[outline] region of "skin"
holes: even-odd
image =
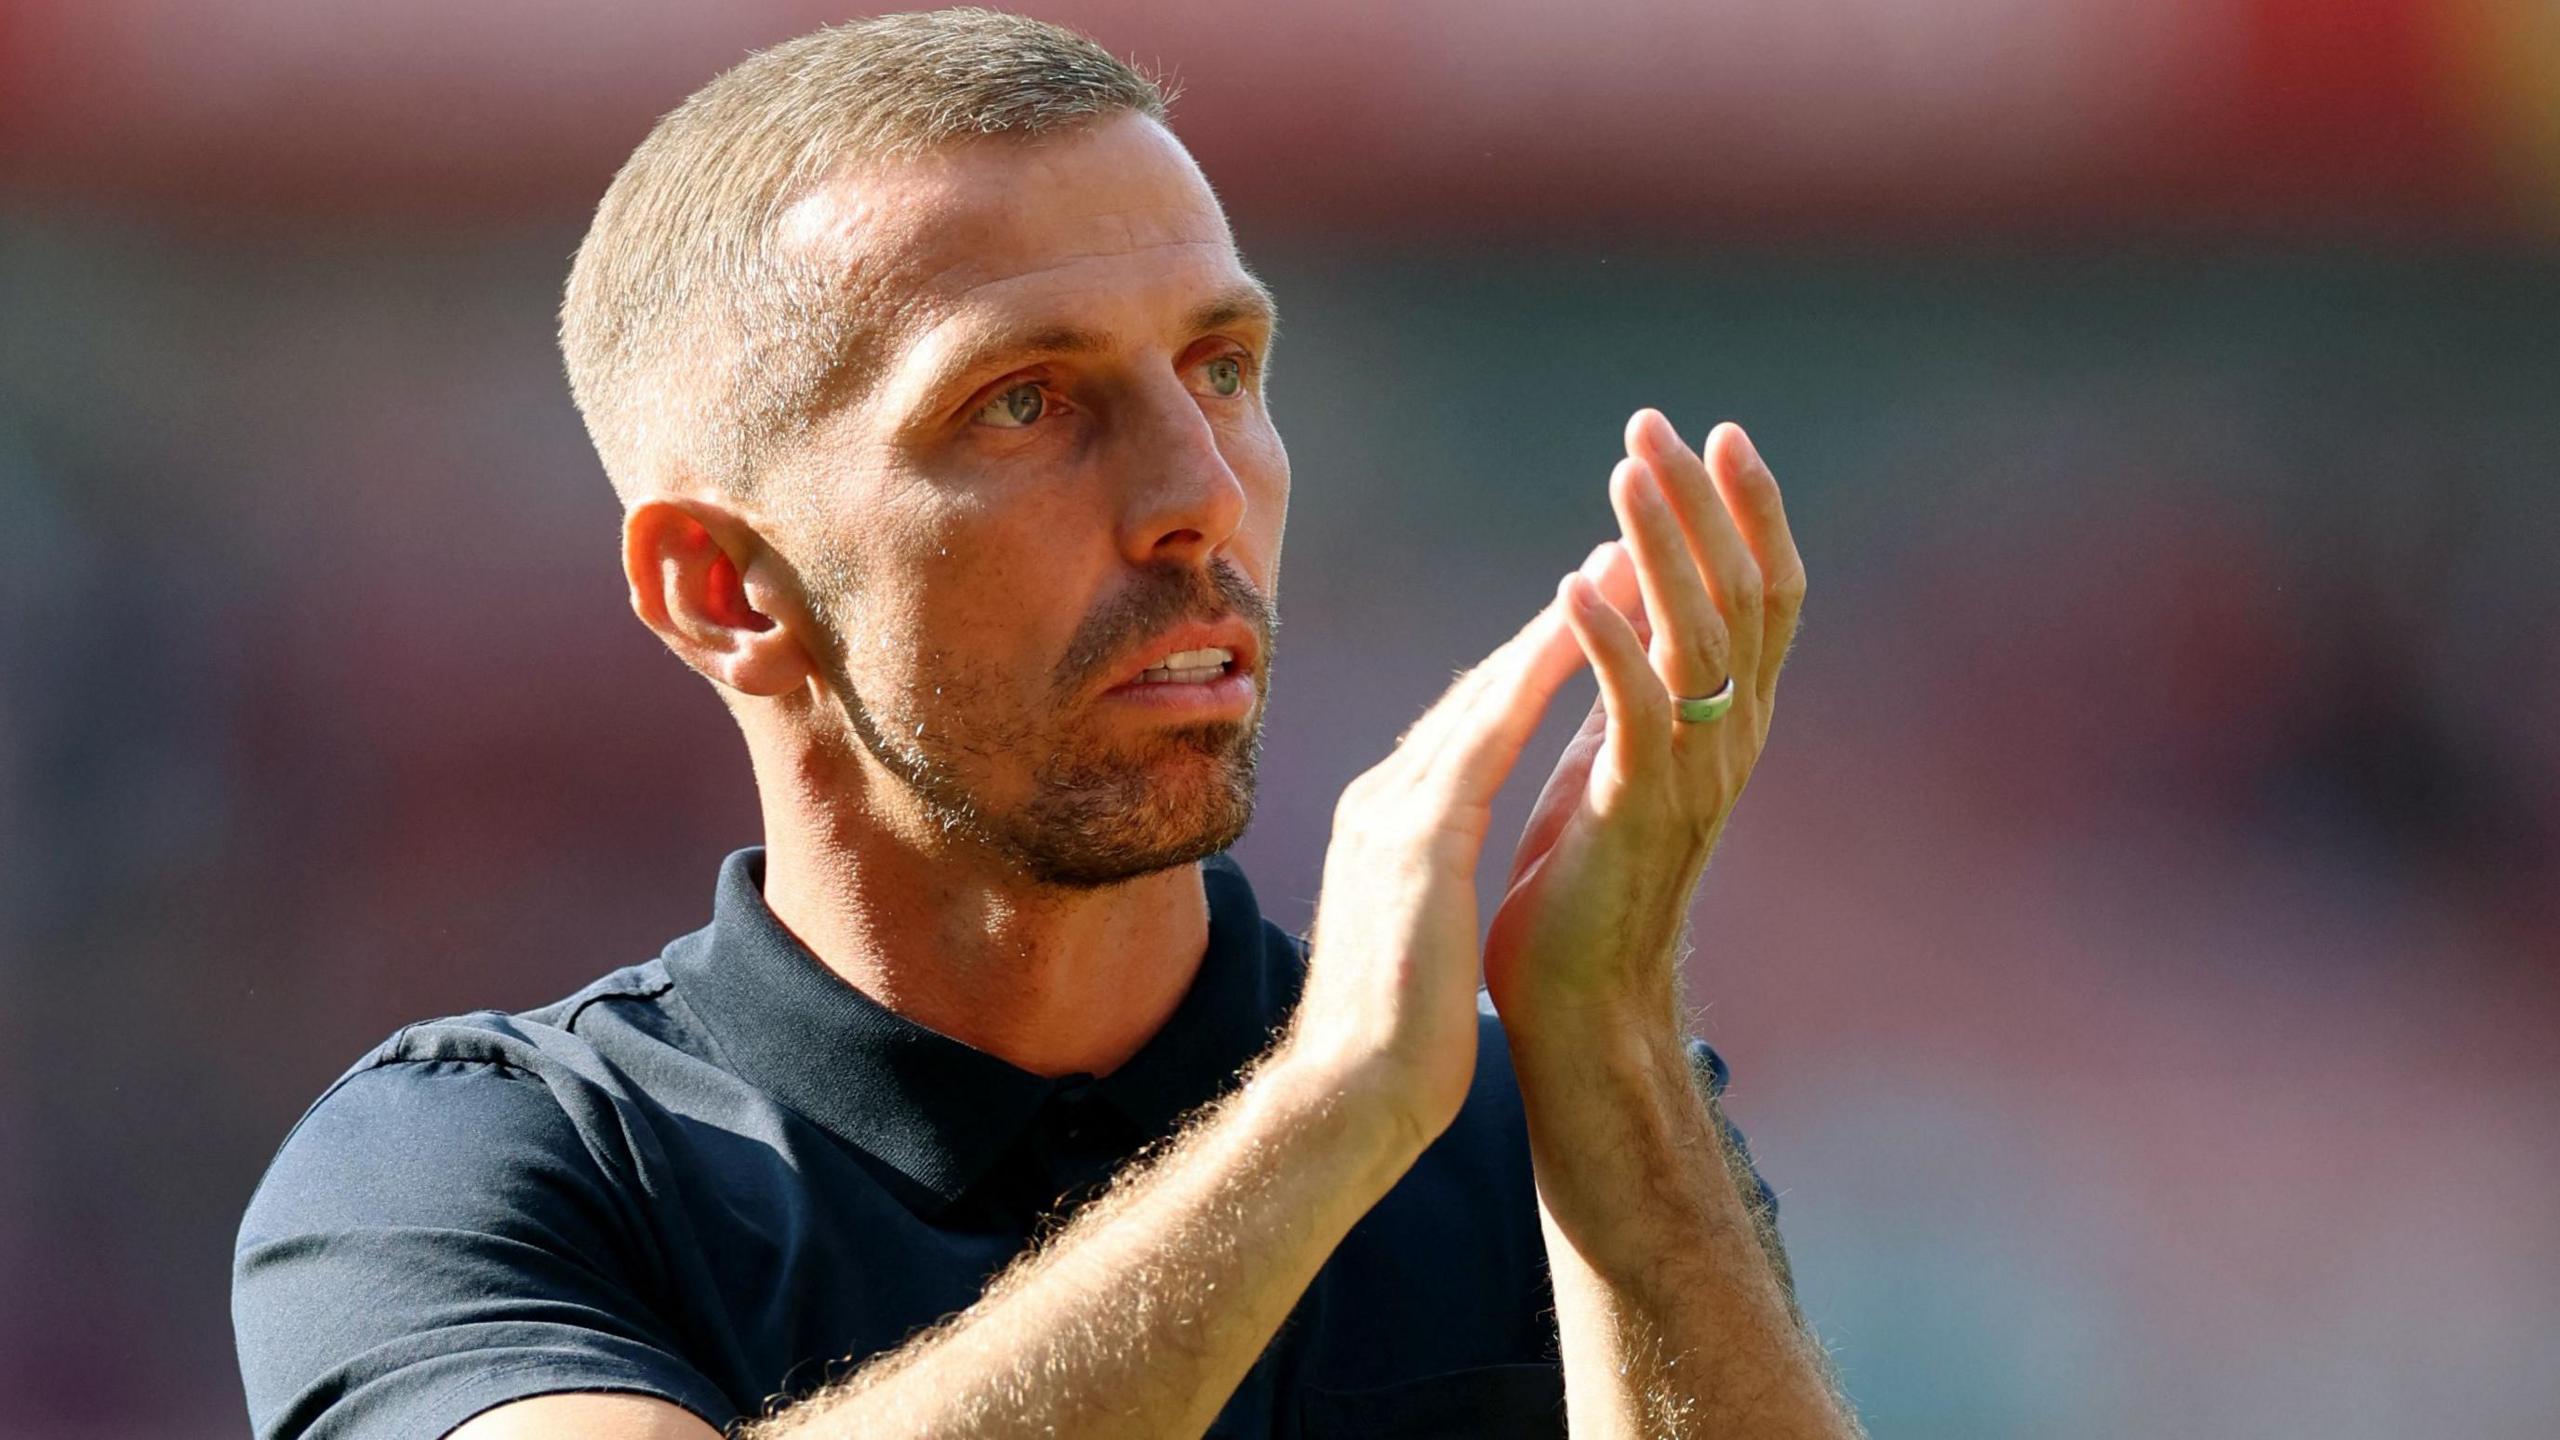
[[[1163,127],[1133,119],[1067,138],[979,145],[840,179],[798,204],[784,224],[808,257],[857,278],[887,359],[881,377],[750,504],[682,488],[631,507],[624,542],[635,610],[679,655],[725,688],[747,739],[765,815],[768,902],[785,924],[850,982],[922,1023],[1038,1073],[1109,1072],[1158,1028],[1188,987],[1207,935],[1199,874],[1176,866],[1097,892],[1040,884],[996,848],[947,828],[859,738],[856,712],[869,711],[873,729],[936,756],[987,812],[1017,811],[1031,799],[1035,756],[1074,754],[1126,769],[1133,789],[1157,797],[1159,831],[1214,828],[1230,758],[1167,742],[1163,720],[1096,699],[1107,672],[1059,676],[1094,616],[1217,563],[1267,601],[1276,587],[1289,472],[1258,381],[1272,326],[1205,181]],[[1105,344],[1083,354],[1002,353],[955,372],[954,362],[1007,335],[1080,330]],[[1042,386],[1051,413],[1027,429],[972,423],[985,402],[1022,383]],[[1247,365],[1240,394],[1217,396],[1207,369],[1232,356]],[[1227,324],[1196,330],[1197,311],[1233,299],[1247,303]],[[1142,635],[1121,635],[1121,669],[1152,662]]]
[[[1773,480],[1734,426],[1692,451],[1646,410],[1609,489],[1622,528],[1512,640],[1464,676],[1339,803],[1303,1001],[1288,1032],[1230,1096],[997,1280],[974,1307],[751,1430],[756,1437],[1200,1435],[1336,1244],[1456,1115],[1473,1073],[1479,974],[1502,1010],[1527,1108],[1576,1435],[1856,1435],[1753,1222],[1681,1049],[1676,966],[1689,896],[1760,750],[1804,583]],[[1210,716],[1130,705],[1105,693],[1120,661],[1146,664],[1145,642],[1097,669],[1074,659],[1153,588],[1197,597],[1221,568],[1267,601],[1276,584],[1289,472],[1256,382],[1224,395],[1209,359],[1268,350],[1267,319],[1205,312],[1254,290],[1197,168],[1160,124],[1127,115],[1033,145],[998,140],[839,180],[787,217],[785,234],[838,262],[885,319],[882,383],[837,417],[757,505],[671,483],[630,507],[624,550],[637,614],[731,699],[753,756],[768,831],[767,901],[832,970],[923,1023],[1040,1073],[1108,1072],[1162,1025],[1200,964],[1207,923],[1198,867],[1179,863],[1106,886],[1042,882],[1014,841],[1054,784],[1057,755],[1150,801],[1115,818],[1167,850],[1219,840],[1243,751]],[[1603,697],[1545,789],[1484,946],[1473,882],[1497,791],[1559,685],[1585,662],[1599,671]],[[701,1420],[646,1397],[562,1394],[502,1406],[456,1431],[468,1438],[708,1436]],[[953,374],[949,362],[993,337],[1069,327],[1099,342],[1071,354],[1003,355]],[[978,422],[987,398],[1029,381],[1063,402],[1028,433]],[[1738,703],[1713,726],[1675,724],[1669,696],[1709,694],[1731,669]],[[956,820],[914,778],[927,772],[964,790],[977,815]]]

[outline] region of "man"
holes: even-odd
[[[1014,17],[962,10],[847,25],[753,56],[665,118],[614,181],[572,271],[561,327],[572,388],[626,509],[623,558],[636,613],[731,706],[754,760],[767,841],[723,867],[712,926],[550,1008],[410,1026],[338,1082],[286,1141],[243,1222],[234,1302],[251,1411],[261,1435],[699,1438],[733,1425],[762,1440],[903,1436],[1848,1435],[1856,1431],[1794,1309],[1764,1190],[1722,1128],[1680,1029],[1675,964],[1693,886],[1760,749],[1803,581],[1773,483],[1738,428],[1720,427],[1697,454],[1647,410],[1608,486],[1623,531],[1343,795],[1309,947],[1265,924],[1224,850],[1247,821],[1289,472],[1259,388],[1275,317],[1150,83],[1078,36]],[[1545,790],[1482,950],[1472,880],[1495,794],[1556,688],[1587,658],[1604,697]]]

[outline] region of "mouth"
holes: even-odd
[[[1132,684],[1203,684],[1225,673],[1236,662],[1233,652],[1222,647],[1206,647],[1171,653],[1157,664],[1142,671]]]
[[[1151,638],[1105,694],[1105,700],[1141,705],[1155,711],[1183,713],[1187,718],[1241,718],[1250,713],[1260,690],[1256,678],[1259,655],[1258,636],[1238,619],[1187,624]]]

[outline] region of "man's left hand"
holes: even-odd
[[[1570,626],[1599,678],[1601,696],[1531,812],[1485,951],[1486,983],[1508,1031],[1553,1042],[1626,1039],[1631,1024],[1646,1038],[1676,1039],[1676,973],[1681,934],[1696,885],[1765,744],[1780,670],[1799,617],[1806,581],[1775,481],[1740,426],[1722,423],[1692,452],[1657,410],[1633,416],[1608,492],[1623,533],[1560,585]],[[1712,696],[1731,676],[1732,708],[1711,721],[1678,719],[1678,699]]]

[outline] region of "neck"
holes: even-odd
[[[864,778],[816,773],[814,758],[803,755],[790,785],[760,784],[766,834],[764,899],[776,917],[833,973],[901,1016],[1036,1074],[1107,1074],[1131,1057],[1169,1018],[1191,984],[1206,948],[1209,927],[1199,866],[1183,865],[1101,890],[1070,891],[1037,884],[970,850],[919,842],[884,825],[862,801]]]

